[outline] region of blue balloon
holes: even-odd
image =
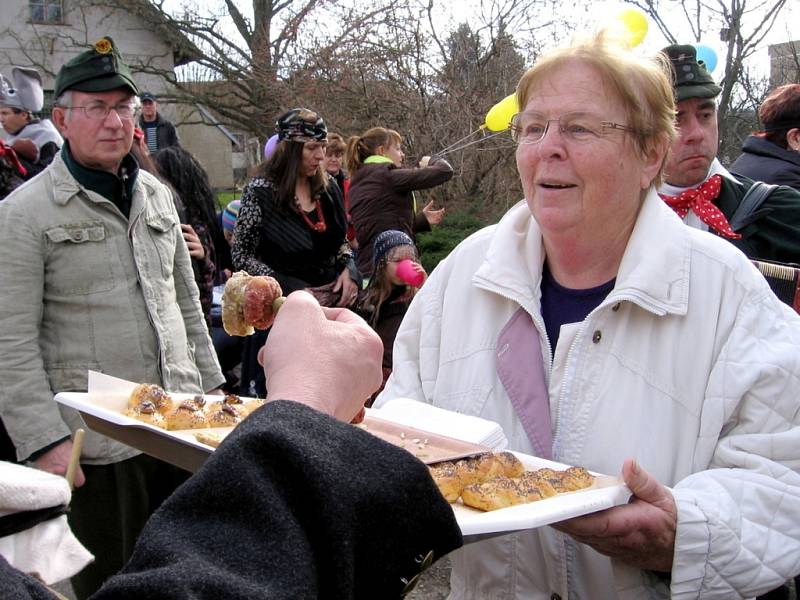
[[[709,72],[713,72],[715,70],[718,61],[716,52],[709,46],[703,44],[699,44],[695,46],[696,48],[697,61],[702,61]]]

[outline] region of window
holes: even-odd
[[[63,0],[29,0],[29,9],[30,19],[32,23],[49,24],[59,24],[63,23]]]
[[[231,135],[236,140],[233,144],[233,152],[243,152],[245,147],[246,136],[244,133],[240,133],[232,132]]]

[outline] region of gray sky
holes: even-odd
[[[753,59],[753,63],[766,75],[768,71],[767,45],[800,39],[800,32],[790,30],[790,25],[800,23],[800,0],[788,0],[776,24],[765,39],[765,43]],[[600,25],[607,25],[625,8],[630,6],[615,1],[595,2],[588,0],[589,9],[585,12],[569,1],[563,2],[563,20],[573,22],[577,17],[584,21],[577,25],[588,31]],[[475,21],[472,25],[478,25],[481,13],[498,0],[439,0],[436,4],[444,27],[451,28],[453,24],[464,20],[465,14]],[[635,51],[648,55],[654,54],[667,43],[655,23],[649,22],[648,32],[643,42]],[[166,0],[165,4],[169,9],[178,10],[184,5],[197,6],[199,11],[204,12],[218,11],[223,4],[222,0]],[[665,19],[680,42],[693,43],[692,34],[682,15],[676,14],[674,19]],[[718,64],[723,65],[725,49],[715,32],[699,42],[714,49],[718,56]],[[760,20],[756,14],[745,17],[744,24],[746,31],[749,20],[751,26]],[[239,0],[238,4],[244,11],[252,5],[246,0]],[[713,72],[716,77],[721,76],[721,65]],[[749,0],[748,4],[752,5],[762,0]],[[681,40],[680,31],[685,30],[686,36]],[[357,4],[366,0],[351,0]],[[230,25],[232,32],[235,36],[235,29]]]

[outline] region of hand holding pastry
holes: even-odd
[[[300,291],[290,295],[281,309],[265,346],[259,353],[259,361],[265,368],[268,394],[267,401],[282,399],[296,400],[344,421],[349,421],[363,409],[364,403],[381,384],[383,345],[377,334],[359,317],[346,309],[321,307],[310,293]]]
[[[607,556],[638,568],[669,572],[672,568],[677,524],[677,507],[672,493],[653,476],[629,458],[624,462],[622,474],[625,483],[634,495],[627,504],[557,523],[553,527]]]

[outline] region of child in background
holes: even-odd
[[[225,239],[229,245],[233,245],[234,237],[234,231],[236,222],[241,204],[240,200],[232,200],[222,212],[222,220],[223,234]]]
[[[373,328],[379,335],[384,344],[383,371],[384,386],[392,370],[392,354],[394,341],[401,322],[412,299],[427,277],[425,270],[419,262],[417,250],[411,238],[403,232],[396,230],[390,230],[380,233],[375,239],[373,249],[373,275],[367,288],[362,294],[358,307],[358,312]],[[382,389],[383,385],[368,402],[369,407]]]

